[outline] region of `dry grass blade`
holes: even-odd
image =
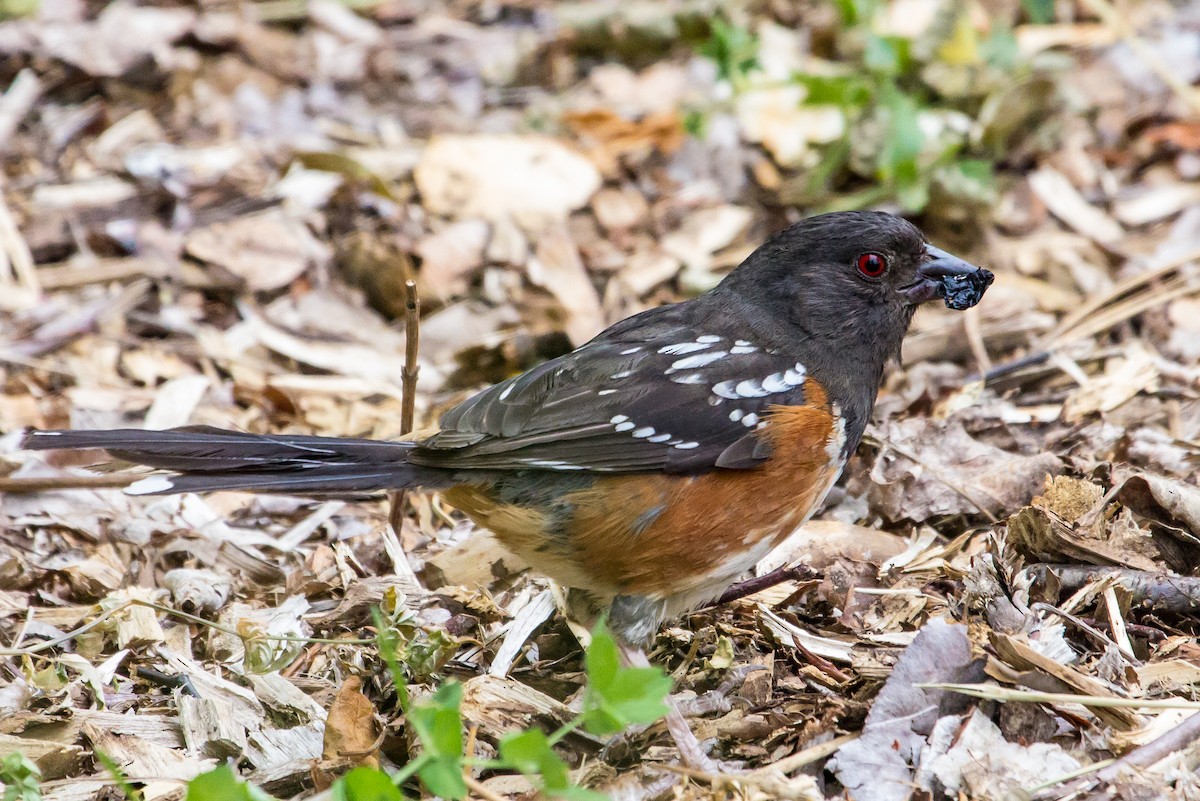
[[[1173,258],[1155,268],[1122,280],[1105,293],[1087,298],[1080,306],[1063,316],[1056,327],[1042,340],[1042,347],[1047,348],[1058,346],[1066,342],[1093,335],[1157,304],[1172,299],[1163,295],[1183,288],[1180,284],[1174,284],[1168,289],[1159,288],[1151,291],[1148,298],[1130,299],[1120,303],[1125,296],[1137,292],[1200,258],[1200,247],[1183,255]],[[1097,312],[1107,307],[1121,310],[1101,325],[1094,318]]]
[[[1172,700],[1158,699],[1129,699],[1106,696],[1078,695],[1067,693],[1055,693],[1013,689],[989,683],[979,684],[929,683],[915,686],[932,689],[941,689],[983,699],[1007,702],[1021,702],[1047,704],[1059,706],[1075,704],[1087,707],[1138,710],[1165,710],[1169,709],[1200,710],[1200,702],[1177,699]]]

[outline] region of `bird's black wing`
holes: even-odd
[[[767,444],[754,434],[765,422],[768,407],[778,404],[793,405],[804,403],[805,368],[753,342],[720,332],[718,325],[691,325],[688,303],[651,310],[617,325],[581,348],[481,392],[443,415],[438,433],[420,443],[409,459],[418,464],[463,469],[539,469],[569,471],[632,472],[651,471],[692,472],[714,467],[748,469],[769,456]]]

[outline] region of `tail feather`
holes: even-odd
[[[292,435],[261,435],[200,426],[156,431],[138,429],[34,431],[27,433],[23,445],[30,450],[101,448],[120,460],[171,471],[177,475],[149,477],[129,489],[138,495],[234,489],[295,494],[372,491],[423,486],[436,487],[451,484],[447,471],[411,464],[407,457],[416,445],[412,442]]]

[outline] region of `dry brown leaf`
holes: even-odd
[[[322,759],[331,766],[362,765],[374,768],[380,767],[377,741],[378,733],[375,719],[376,709],[362,692],[362,682],[360,677],[351,675],[345,680],[329,710],[326,720]]]
[[[975,670],[965,626],[949,624],[939,618],[927,623],[900,658],[868,714],[861,738],[842,747],[827,766],[858,801],[902,801],[911,797],[914,769],[920,766],[927,739],[942,716],[964,708],[970,703],[966,698],[941,690],[925,689],[914,686],[922,683],[967,681]]]
[[[1010,453],[971,437],[958,420],[939,421],[916,417],[886,422],[876,430],[882,449],[870,473],[873,484],[869,492],[870,505],[890,520],[908,519],[921,522],[935,516],[953,514],[978,514],[982,510],[995,515],[1013,511],[1026,503],[1043,484],[1047,476],[1061,472],[1062,463],[1055,454],[1047,452],[1025,455]]]
[[[1107,412],[1117,408],[1139,394],[1155,392],[1159,388],[1160,376],[1155,357],[1143,344],[1134,341],[1121,356],[1107,360],[1103,375],[1090,379],[1067,397],[1063,405],[1063,419],[1069,422],[1078,422],[1088,415],[1098,412]]]
[[[316,240],[303,222],[289,217],[283,210],[275,209],[255,215],[238,217],[195,230],[186,239],[185,246],[187,253],[196,259],[217,265],[238,277],[253,291],[269,291],[286,286],[298,277],[311,265],[327,263],[330,253],[328,246]]]
[[[604,318],[599,297],[568,230],[563,226],[555,226],[544,233],[537,245],[535,257],[529,261],[528,270],[530,280],[535,284],[545,288],[555,296],[566,312],[566,331],[572,342],[579,345],[595,336],[604,327]]]
[[[600,185],[600,175],[590,161],[556,140],[540,136],[475,135],[471,136],[447,135],[431,139],[415,169],[414,175],[423,204],[432,213],[460,219],[476,218],[491,221],[514,220],[527,229],[537,231],[565,219],[568,213],[584,205]]]

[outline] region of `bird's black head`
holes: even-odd
[[[951,308],[968,308],[978,302],[993,275],[930,245],[920,230],[902,218],[882,212],[842,212],[816,216],[795,224],[766,242],[722,283],[722,290],[736,292],[779,319],[801,328],[809,336],[847,346],[862,344],[895,355],[917,304],[942,297]]]
[[[733,305],[752,310],[756,320],[748,321],[779,348],[797,357],[857,414],[864,426],[886,362],[897,355],[917,304],[940,298],[951,308],[966,309],[979,302],[993,275],[929,244],[920,230],[904,219],[882,212],[843,212],[815,216],[795,224],[768,240],[722,282],[716,294],[728,296]]]

